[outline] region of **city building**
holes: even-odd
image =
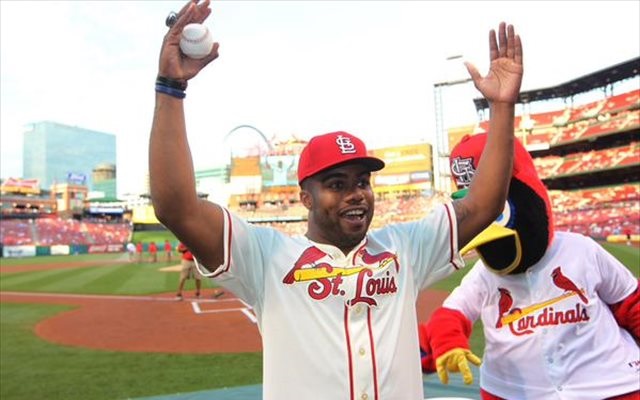
[[[116,138],[113,134],[47,121],[42,121],[28,125],[23,135],[23,177],[30,179],[38,179],[42,188],[50,189],[51,185],[65,183],[75,185],[84,185],[90,190],[94,190],[94,185],[92,173],[96,167],[106,164],[116,165]]]
[[[92,171],[92,192],[88,193],[90,198],[113,199],[117,199],[116,182],[116,168],[115,164],[105,163],[100,163]]]

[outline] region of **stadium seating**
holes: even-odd
[[[640,129],[640,91],[638,89],[575,107],[567,106],[557,110],[522,115],[515,118],[516,135],[529,147],[550,147]],[[640,234],[640,182],[615,186],[567,191],[550,191],[555,220],[556,229],[578,232],[597,238],[604,238],[611,233],[629,229],[633,234]],[[108,244],[122,244],[127,242],[131,233],[130,225],[123,223],[115,224],[95,221],[52,218],[19,219],[3,218],[0,222],[0,239],[3,245]],[[290,193],[255,193],[235,196],[228,206],[234,212],[252,222],[273,227],[289,234],[303,234],[306,230],[307,211],[297,200],[296,196]],[[563,156],[553,155],[534,157],[534,163],[542,179],[594,172],[607,169],[640,165],[640,142],[636,139],[624,145],[606,149],[577,152]],[[448,200],[441,194],[430,197],[415,194],[378,197],[372,228],[378,228],[390,223],[414,220],[427,214],[435,204]],[[232,174],[255,175],[258,168],[259,158],[235,159]],[[292,155],[299,153],[303,142],[294,140],[278,146],[275,154]],[[488,131],[489,121],[481,121],[474,127],[474,133]]]
[[[606,102],[600,114],[615,114],[633,108],[637,108],[640,104],[640,89],[607,98]]]
[[[614,232],[629,229],[633,235],[640,233],[640,183],[600,188],[594,188],[571,191],[549,191],[550,197],[554,210],[555,225],[557,230],[566,230],[581,233],[599,239],[603,239]]]
[[[125,223],[105,223],[83,222],[72,219],[50,218],[37,218],[33,219],[0,219],[0,237],[3,245],[37,245],[41,246],[62,245],[120,244],[127,243],[131,230],[130,226]]]
[[[2,219],[0,222],[0,236],[3,245],[30,245],[34,243],[33,236],[32,225],[28,219]]]

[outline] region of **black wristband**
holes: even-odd
[[[158,84],[179,90],[184,91],[187,89],[187,81],[176,80],[174,79],[165,77],[158,75],[156,80],[156,84]]]

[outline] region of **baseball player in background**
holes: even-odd
[[[374,196],[370,181],[372,172],[384,168],[384,161],[370,156],[362,140],[346,132],[335,132],[313,137],[300,155],[298,174],[301,202],[308,210],[308,229],[305,235],[292,237],[275,230],[248,224],[223,206],[198,198],[185,126],[184,97],[187,82],[218,56],[218,43],[204,59],[190,59],[179,53],[180,30],[188,23],[202,23],[210,14],[209,2],[190,1],[177,15],[163,41],[160,57],[155,110],[150,139],[150,178],[151,196],[157,218],[191,249],[201,270],[254,308],[263,342],[263,399],[299,399],[423,399],[415,304],[419,291],[464,265],[458,250],[496,219],[505,201],[513,158],[514,112],[523,74],[521,41],[511,25],[502,24],[489,34],[490,70],[483,78],[472,64],[466,65],[477,88],[491,104],[491,133],[473,185],[465,199],[437,206],[426,218],[414,222],[389,225],[377,231],[368,231],[374,212]],[[216,340],[215,325],[211,328],[211,340]]]
[[[554,232],[551,206],[546,189],[537,174],[532,159],[522,144],[516,140],[513,173],[504,212],[494,224],[469,243],[462,253],[475,247],[480,258],[459,285],[433,314],[428,322],[419,326],[424,372],[437,371],[441,381],[446,384],[449,372],[461,372],[465,383],[470,384],[473,378],[468,363],[480,365],[480,359],[468,349],[473,322],[480,318],[484,326],[485,348],[480,373],[481,397],[486,400],[511,399],[568,399],[593,400],[612,399],[623,400],[640,399],[640,296],[637,280],[629,270],[591,238],[568,232]],[[465,138],[453,149],[450,160],[454,179],[463,194],[474,176],[487,136],[483,134]]]
[[[181,268],[178,287],[176,297],[177,300],[182,300],[183,296],[182,292],[184,288],[185,282],[189,279],[194,279],[196,288],[195,297],[200,298],[201,286],[202,286],[201,277],[196,267],[193,254],[191,252],[184,244],[180,242],[177,248],[178,251],[181,255]]]

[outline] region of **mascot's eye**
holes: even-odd
[[[496,219],[495,223],[501,226],[509,228],[513,228],[515,224],[515,208],[513,204],[510,200],[505,201],[505,206],[500,216]]]

